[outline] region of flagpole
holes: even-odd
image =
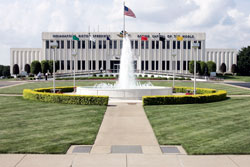
[[[125,33],[125,16],[124,12],[125,8],[125,0],[123,4],[124,5],[123,10],[123,36],[124,38],[126,34]]]

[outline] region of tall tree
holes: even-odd
[[[41,73],[41,63],[38,61],[33,61],[31,64],[31,73],[36,74],[37,75],[40,71]]]
[[[1,77],[3,72],[4,66],[2,65],[0,65],[0,75]]]
[[[17,75],[18,73],[19,75],[19,68],[18,64],[14,64],[13,69],[13,74]]]
[[[235,64],[233,64],[231,68],[231,71],[233,74],[238,73],[238,66]]]
[[[208,61],[207,64],[208,72],[209,76],[211,72],[216,72],[216,63],[212,61]]]
[[[49,71],[52,75],[53,71],[53,60],[49,60]],[[59,68],[59,61],[55,61],[55,73]]]
[[[222,72],[223,76],[226,71],[226,64],[224,63],[222,63],[219,70],[221,71],[219,72]]]
[[[3,66],[3,68],[2,75],[6,77],[9,77],[10,75],[10,66]]]
[[[194,61],[190,61],[189,64],[189,72],[193,74],[194,74]],[[197,61],[196,64],[196,73],[199,73],[199,75],[201,70],[200,61]]]
[[[41,66],[42,72],[43,74],[47,73],[48,69],[49,71],[50,66],[49,65],[49,61],[48,60],[45,60],[41,61]]]
[[[25,70],[29,75],[30,71],[30,65],[29,64],[25,64]]]
[[[206,72],[207,68],[207,64],[203,61],[201,61],[200,64],[200,69],[201,67],[200,71],[200,75],[208,75],[206,74],[207,70]]]
[[[238,71],[240,75],[250,75],[250,46],[246,47],[243,47],[239,52],[237,56],[237,62],[238,70],[240,71]]]

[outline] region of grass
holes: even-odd
[[[93,144],[97,134],[105,112],[106,107],[102,106],[96,106],[56,104],[31,101],[25,100],[21,97],[0,97],[0,153],[40,153],[44,154],[55,153],[59,154],[66,153],[71,144],[79,144],[88,145]]]
[[[226,75],[224,76],[220,76],[220,78],[224,78],[222,79],[226,80],[239,81],[250,82],[250,76],[238,76]]]
[[[163,145],[181,144],[189,154],[250,154],[250,98],[232,98],[224,101],[212,103],[202,104],[171,105],[165,106],[145,106],[145,111],[150,121],[156,136],[160,144]]]
[[[231,86],[217,83],[199,82],[197,82],[196,85],[196,87],[203,88],[210,88],[220,90],[226,90],[228,95],[250,95],[250,90],[248,90]],[[172,81],[163,81],[165,82],[159,81],[151,81],[152,84],[156,86],[167,86],[171,87],[172,85]],[[176,81],[175,84],[175,86],[192,87],[193,87],[193,82],[191,81]]]

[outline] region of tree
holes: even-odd
[[[207,72],[207,64],[203,61],[201,61],[200,64],[200,69],[201,67],[200,71],[200,75],[208,75],[206,74]]]
[[[189,64],[189,72],[193,74],[194,74],[194,61],[190,61]],[[197,61],[196,64],[196,73],[199,73],[199,75],[201,70],[200,61]]]
[[[0,75],[1,77],[3,72],[4,66],[2,65],[0,65]]]
[[[226,64],[224,63],[222,63],[219,70],[223,73],[223,76],[226,71]]]
[[[18,73],[19,75],[19,68],[18,64],[14,64],[13,69],[13,74],[17,75]]]
[[[44,60],[42,61],[41,62],[41,69],[43,74],[47,73],[48,69],[49,71],[50,66],[49,65],[49,61],[48,60]]]
[[[31,73],[35,74],[36,76],[40,71],[41,73],[41,63],[38,61],[33,61],[31,64]]]
[[[3,66],[2,75],[6,77],[9,77],[10,75],[10,66]]]
[[[50,60],[49,63],[49,71],[52,75],[53,71],[53,60]],[[59,68],[59,61],[56,61],[55,64],[55,73]]]
[[[235,64],[233,64],[231,68],[231,71],[233,74],[238,73],[238,66]]]
[[[208,74],[209,76],[211,72],[216,72],[216,63],[212,61],[208,61],[207,64]]]
[[[250,75],[250,46],[246,47],[243,47],[239,52],[237,56],[237,60],[238,72],[240,75]]]
[[[30,65],[29,64],[25,64],[25,70],[29,75],[30,71]]]

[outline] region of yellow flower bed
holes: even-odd
[[[179,104],[183,104],[202,103],[206,103],[219,101],[224,100],[226,99],[227,93],[225,90],[220,90],[216,91],[215,89],[199,88],[196,89],[197,94],[195,95],[176,95],[156,96],[144,96],[142,97],[143,101],[143,105],[160,105]],[[193,90],[193,88],[187,87],[175,87],[175,92],[178,93],[185,93],[187,89],[188,90]]]
[[[41,88],[32,90],[30,89],[24,89],[23,92],[23,98],[25,99],[34,100],[38,101],[55,103],[72,104],[92,105],[108,105],[108,101],[109,97],[107,96],[87,95],[75,95],[63,94],[61,93],[69,92],[73,92],[74,88],[75,87],[56,87],[56,89],[58,89],[62,92],[60,93],[50,93],[50,92],[52,88]]]

